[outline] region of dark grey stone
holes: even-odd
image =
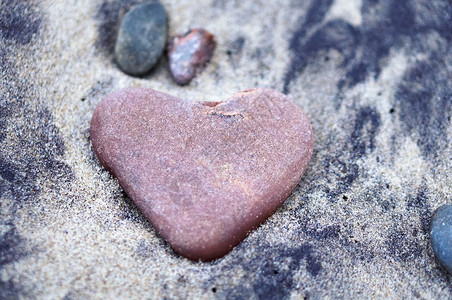
[[[448,272],[452,274],[452,205],[448,204],[449,205],[444,205],[438,208],[434,214],[432,219],[430,231],[431,243],[434,252],[438,260],[445,268]]]
[[[138,76],[143,75],[151,70],[161,56],[167,40],[167,17],[163,6],[157,2],[140,4],[126,14],[122,21],[119,31],[115,47],[115,59],[121,69],[125,72],[129,74]]]

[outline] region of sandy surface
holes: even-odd
[[[452,51],[452,7],[449,0],[377,1],[373,0],[263,1],[162,1],[168,13],[170,34],[182,34],[192,27],[203,27],[216,35],[217,47],[210,64],[189,86],[179,87],[171,79],[165,58],[147,77],[135,78],[122,73],[113,62],[112,51],[119,18],[134,1],[36,1],[4,0],[0,5],[0,298],[78,299],[235,298],[254,299],[351,298],[451,298],[452,292],[449,275],[438,266],[429,244],[428,229],[432,212],[439,206],[452,200]],[[130,86],[150,87],[182,98],[207,101],[222,100],[237,91],[257,86],[283,91],[302,107],[311,120],[316,140],[313,158],[306,174],[281,209],[225,257],[210,263],[196,263],[178,256],[160,237],[95,158],[90,142],[89,123],[95,107],[107,93]]]

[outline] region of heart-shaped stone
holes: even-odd
[[[306,169],[313,151],[313,133],[308,119],[301,108],[284,95],[271,89],[253,89],[239,92],[222,102],[193,102],[177,98],[154,90],[142,88],[131,88],[114,92],[102,100],[94,111],[91,123],[91,137],[94,150],[101,164],[117,178],[121,186],[165,240],[181,255],[191,259],[208,261],[222,256],[227,253],[280,207],[299,181]]]

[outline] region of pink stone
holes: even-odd
[[[206,261],[221,257],[227,253],[280,207],[299,182],[307,167],[313,151],[313,133],[308,119],[300,107],[283,94],[270,89],[252,89],[236,93],[223,102],[193,102],[168,95],[154,90],[142,88],[131,88],[114,92],[103,99],[94,111],[91,123],[91,137],[94,150],[101,164],[117,178],[121,186],[165,240],[181,255],[190,259]]]
[[[214,37],[211,33],[203,29],[198,28],[190,30],[187,34],[181,36],[177,36],[173,38],[168,47],[168,55],[170,71],[175,81],[180,85],[188,84],[196,75],[199,72],[204,68],[206,64],[211,58],[216,45]]]

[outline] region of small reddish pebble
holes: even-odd
[[[272,89],[253,89],[236,93],[223,102],[206,102],[198,103],[177,98],[151,89],[133,88],[114,92],[102,100],[95,110],[91,122],[91,135],[93,148],[101,164],[115,176],[125,191],[165,240],[181,255],[191,259],[208,261],[225,255],[281,206],[299,182],[307,167],[313,151],[313,134],[310,123],[302,109],[286,96]]]
[[[216,45],[214,35],[203,29],[191,29],[188,33],[182,36],[175,36],[169,44],[168,49],[169,65],[171,73],[176,83],[180,85],[186,85],[203,69],[212,56]]]

